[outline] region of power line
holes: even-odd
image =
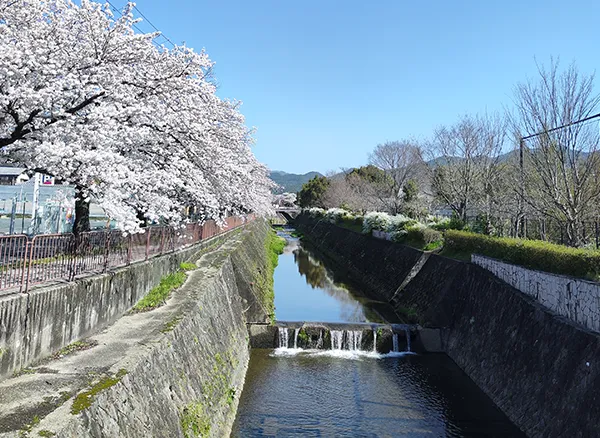
[[[600,118],[600,113],[596,114],[588,117],[553,128],[523,137],[522,136],[522,140],[526,140],[532,138],[536,136],[553,132],[562,129],[582,123],[598,118]]]
[[[154,25],[141,11],[136,5],[134,5],[134,9],[138,12],[143,19],[158,32],[160,32],[161,36],[170,43],[174,46],[176,45]]]
[[[160,36],[164,38],[168,42],[172,45],[173,49],[176,45],[160,31],[135,5],[134,8],[140,15],[156,32],[160,33],[159,37]],[[116,7],[112,4],[110,0],[107,0],[107,2],[111,8],[121,16],[123,16],[122,12]],[[143,34],[146,33],[135,24],[133,24],[134,29]],[[152,41],[156,46],[160,48],[162,46],[153,39]]]

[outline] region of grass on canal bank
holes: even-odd
[[[266,311],[271,322],[275,322],[274,287],[274,272],[278,262],[279,255],[283,253],[283,250],[287,243],[285,239],[277,235],[275,231],[269,230],[265,241],[266,259],[266,272],[262,273],[257,273],[255,282],[260,291],[263,298],[263,304]]]
[[[185,262],[180,264],[180,270],[172,274],[163,277],[158,285],[149,291],[132,309],[132,313],[145,312],[152,310],[165,304],[168,299],[174,290],[182,286],[187,277],[186,272],[198,268],[195,264]]]

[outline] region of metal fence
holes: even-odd
[[[223,233],[244,224],[254,217],[227,217],[223,227],[219,227],[214,221],[207,221],[203,224],[192,223],[180,228],[161,226],[146,227],[143,233],[127,234],[114,230],[97,231],[82,233],[76,237],[73,233],[38,235],[30,239],[24,235],[0,236],[0,291],[27,292],[32,285],[37,285],[52,281],[71,281],[78,277],[103,272],[116,267],[124,266],[183,248]]]

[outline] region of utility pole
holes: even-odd
[[[32,205],[31,226],[32,234],[35,234],[37,231],[36,222],[36,218],[39,201],[39,193],[40,177],[40,173],[36,172],[34,176],[34,180],[33,199]]]
[[[519,212],[516,225],[516,236],[514,237],[519,237],[520,231],[523,227],[522,221],[524,221],[524,199],[525,185],[524,162],[524,154],[525,138],[521,137],[520,142],[519,158],[520,168],[520,187]]]

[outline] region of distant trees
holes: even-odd
[[[506,134],[506,124],[500,116],[467,116],[463,117],[455,124],[449,127],[439,127],[434,133],[434,138],[427,151],[430,158],[427,168],[431,176],[431,185],[434,196],[453,211],[460,220],[466,223],[468,212],[477,209],[484,212],[489,216],[492,212],[492,200],[498,187],[501,167],[500,158]]]
[[[273,194],[273,204],[282,207],[296,207],[297,195],[298,194],[294,193],[285,192],[280,194]]]
[[[326,191],[330,185],[330,182],[328,178],[323,176],[315,176],[301,187],[303,188],[297,193],[297,202],[299,206],[304,208],[311,207],[317,207],[324,208],[324,196]]]
[[[345,170],[339,173],[330,175],[328,179],[330,184],[325,193],[323,200],[325,208],[343,208],[355,211],[366,211],[381,209],[380,194],[389,192],[390,181],[387,175],[382,171],[374,166],[369,165],[349,170]]]
[[[404,201],[404,188],[411,180],[413,185],[421,178],[425,168],[421,148],[416,142],[407,140],[401,141],[390,141],[377,145],[373,151],[369,156],[369,163],[383,171],[387,177],[389,182],[389,193],[383,193],[387,195],[381,199],[386,205],[388,211],[394,214],[401,212]]]
[[[453,214],[452,226],[464,226],[481,233],[539,238],[579,246],[590,244],[591,230],[596,232],[596,241],[600,241],[600,116],[600,94],[594,91],[594,76],[581,74],[574,64],[560,70],[558,62],[552,61],[548,67],[539,66],[537,78],[517,85],[514,91],[514,112],[507,114],[464,115],[454,124],[437,128],[429,141],[416,142],[412,140],[390,141],[377,145],[369,156],[369,165],[346,171],[331,178],[322,198],[321,207],[339,207],[360,211],[381,211],[420,219],[431,213]]]
[[[572,124],[577,121],[586,119],[600,111],[600,95],[594,91],[594,75],[581,75],[573,64],[561,73],[558,62],[552,61],[548,68],[538,67],[538,79],[518,84],[515,90],[516,113],[514,120],[516,130],[521,137],[539,133],[523,142],[524,158],[523,187],[523,202],[542,216],[552,218],[565,224],[566,243],[575,246],[581,245],[583,237],[583,222],[598,215],[598,203],[600,196],[600,136],[597,122]]]

